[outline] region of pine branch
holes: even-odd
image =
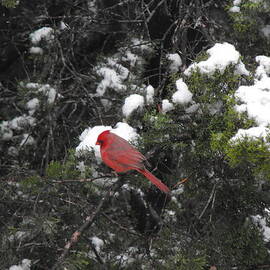
[[[70,239],[66,244],[62,253],[53,267],[52,270],[55,270],[59,268],[63,263],[68,255],[70,250],[79,240],[84,231],[91,227],[94,222],[101,213],[102,208],[105,202],[106,202],[113,192],[117,191],[123,184],[123,182],[121,178],[105,193],[105,194],[100,201],[96,209],[91,215],[87,216],[85,223],[82,224],[72,235]]]

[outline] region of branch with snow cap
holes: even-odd
[[[240,139],[248,137],[251,138],[261,138],[265,140],[268,135],[270,135],[270,131],[268,127],[270,126],[270,65],[270,58],[265,56],[257,56],[256,61],[259,65],[255,72],[255,80],[254,85],[244,86],[240,86],[236,91],[234,95],[237,100],[240,104],[235,106],[235,110],[240,113],[247,113],[247,117],[255,121],[255,126],[245,130],[242,129],[241,128],[231,140],[233,142]]]
[[[145,100],[142,95],[134,94],[131,95],[126,98],[124,104],[122,108],[123,115],[127,118],[135,111],[141,110],[144,108],[145,104],[150,105],[154,103],[154,88],[150,85],[148,85],[145,89],[146,95]],[[166,113],[174,109],[175,109],[174,105],[185,105],[192,102],[192,95],[193,95],[188,89],[188,87],[183,80],[184,79],[180,79],[176,81],[176,90],[177,90],[172,96],[172,102],[171,102],[167,99],[162,100],[162,104],[161,105],[162,109],[162,113]]]
[[[173,54],[167,54],[166,57],[170,62],[169,65],[169,71],[174,73],[179,71],[180,67],[181,67],[182,63],[181,57],[176,53],[171,53]]]
[[[197,71],[197,69],[200,73],[212,76],[217,70],[222,74],[229,65],[235,65],[235,73],[241,75],[249,75],[249,71],[245,67],[245,66],[240,59],[240,53],[236,50],[234,46],[230,44],[225,42],[226,43],[217,43],[211,48],[207,50],[209,57],[207,60],[198,63],[194,63],[187,68],[184,73],[187,76],[191,76],[192,72]]]

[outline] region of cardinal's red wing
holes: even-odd
[[[111,168],[118,172],[123,172],[134,169],[140,169],[144,168],[143,161],[147,159],[136,149],[125,140],[115,134],[111,133],[108,139],[107,145],[101,151],[103,161]]]
[[[102,157],[105,164],[106,164],[117,172],[123,172],[128,171],[134,169],[140,169],[144,168],[143,161],[143,159],[139,156],[135,154],[120,151],[114,152],[106,152],[108,151],[104,152],[103,153]]]

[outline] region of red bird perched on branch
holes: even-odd
[[[170,189],[157,178],[146,169],[143,163],[146,159],[144,155],[143,155],[136,149],[131,145],[124,139],[113,133],[108,130],[106,130],[99,135],[96,142],[96,145],[100,145],[100,150],[102,159],[105,164],[117,172],[125,172],[131,170],[135,170],[141,173],[163,192],[168,193],[170,192]]]

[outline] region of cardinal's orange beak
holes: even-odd
[[[96,145],[101,145],[101,141],[97,140],[96,143]]]

